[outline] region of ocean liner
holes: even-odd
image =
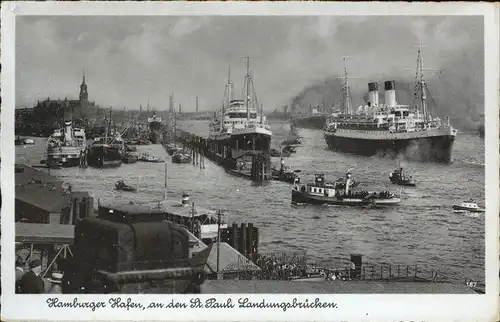
[[[385,104],[379,104],[378,82],[372,82],[368,83],[369,95],[369,101],[366,106],[360,106],[356,112],[353,111],[347,75],[347,67],[345,67],[345,79],[342,93],[343,97],[342,113],[332,117],[325,126],[324,135],[328,147],[333,150],[369,156],[375,155],[395,157],[402,157],[413,160],[449,163],[452,158],[452,151],[457,131],[450,123],[448,116],[444,123],[437,117],[432,117],[427,108],[427,95],[428,89],[423,74],[421,49],[419,48],[417,55],[417,62],[416,81],[413,106],[397,104],[395,92],[395,82],[391,80],[384,82],[385,96]]]
[[[152,117],[148,118],[149,138],[153,145],[154,144],[160,143],[162,139],[162,127],[163,129],[162,121],[161,117],[157,117],[155,113]]]
[[[219,146],[230,146],[233,157],[252,151],[260,151],[268,154],[270,150],[272,132],[260,107],[260,116],[257,109],[259,106],[251,73],[250,74],[249,57],[247,60],[247,70],[244,81],[242,100],[233,99],[233,85],[229,71],[228,79],[225,92],[225,101],[222,105],[220,111],[214,113],[214,117],[209,126],[209,139],[221,144]]]

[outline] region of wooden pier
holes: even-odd
[[[203,164],[204,169],[204,159],[205,157],[222,166],[227,172],[256,181],[261,181],[272,180],[271,159],[269,153],[264,151],[252,150],[242,150],[234,151],[232,146],[228,144],[223,144],[199,135],[195,134],[179,129],[169,131],[164,137],[166,138],[165,143],[172,143],[174,142],[183,144],[192,154],[193,164]]]

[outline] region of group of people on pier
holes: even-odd
[[[15,285],[16,289],[16,293],[27,294],[39,294],[43,293],[62,294],[62,282],[63,274],[58,272],[52,273],[51,277],[47,279],[42,278],[42,264],[40,259],[34,259],[29,262],[29,269],[26,273],[23,268],[24,265],[20,262],[16,260],[16,281]]]

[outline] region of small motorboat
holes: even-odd
[[[453,205],[452,207],[455,212],[471,212],[480,213],[485,212],[485,209],[484,208],[480,208],[474,201],[475,200],[471,200],[467,201],[463,201],[460,205]]]
[[[162,162],[161,160],[154,156],[149,155],[148,153],[144,153],[139,159],[139,161],[145,162],[156,163]]]
[[[191,155],[186,153],[180,152],[175,152],[172,157],[172,162],[175,163],[181,164],[182,163],[190,163],[192,160]]]
[[[34,145],[35,143],[33,139],[26,138],[22,138],[19,136],[17,136],[15,140],[15,145],[17,146],[21,146],[19,145],[25,146]]]
[[[289,145],[285,146],[282,150],[282,153],[296,153],[297,150],[295,146]]]
[[[170,155],[172,155],[177,152],[181,152],[183,149],[181,147],[177,146],[174,144],[168,144],[166,147],[167,153]]]
[[[118,180],[115,185],[115,189],[118,190],[132,192],[136,192],[137,190],[136,188],[125,184],[123,180]]]
[[[294,138],[288,138],[283,141],[282,140],[282,145],[299,145],[301,144],[301,140],[300,137],[296,137]]]

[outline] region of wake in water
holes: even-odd
[[[456,158],[454,161],[454,163],[460,163],[472,165],[479,166],[485,166],[484,160],[478,160],[478,158],[474,157],[465,157],[461,158]]]
[[[480,217],[481,213],[466,211],[468,210],[454,210],[453,212],[456,214],[463,214],[468,217],[472,218],[476,218]]]

